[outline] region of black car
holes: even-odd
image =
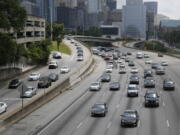
[[[134,62],[133,61],[129,61],[128,64],[128,66],[135,66]]]
[[[161,65],[157,63],[152,63],[151,66],[152,69],[155,69],[159,67]]]
[[[49,77],[41,77],[39,80],[38,84],[38,88],[49,88],[47,87],[51,86],[52,81],[51,80]]]
[[[137,111],[138,110],[126,110],[121,116],[121,125],[122,127],[127,126],[135,126],[135,128],[138,124],[139,119],[139,115]]]
[[[101,81],[104,82],[110,82],[111,81],[111,77],[110,74],[103,74],[101,77]]]
[[[14,79],[10,81],[8,88],[11,89],[15,89],[19,87],[19,84],[20,86],[22,82],[20,82],[22,81],[18,79]]]
[[[131,52],[127,52],[127,55],[132,55],[132,53]]]
[[[134,74],[130,76],[130,80],[129,83],[132,84],[139,84],[139,79],[138,75]]]
[[[120,83],[118,82],[113,82],[111,83],[110,84],[110,90],[119,90],[120,88]]]
[[[165,79],[163,82],[163,89],[166,90],[174,90],[175,88],[175,83],[169,78],[170,79]]]
[[[145,107],[159,107],[159,97],[157,93],[158,92],[152,91],[146,91],[146,93],[144,97],[145,99]]]
[[[153,71],[150,69],[145,69],[144,72],[144,78],[149,77],[153,77]]]
[[[127,56],[125,59],[125,62],[129,62],[130,60]]]
[[[94,104],[91,109],[91,116],[101,116],[105,117],[107,112],[108,112],[108,108],[106,104],[107,103],[96,103],[98,104]]]
[[[48,76],[51,81],[54,82],[58,80],[59,79],[59,75],[54,73],[50,73],[52,74],[48,74],[50,75]]]
[[[149,77],[145,78],[144,82],[144,86],[145,88],[150,87],[151,88],[155,88],[155,79],[152,77]]]

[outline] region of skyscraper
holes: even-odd
[[[107,0],[106,3],[110,10],[115,10],[117,7],[117,0]]]
[[[127,0],[125,6],[123,6],[123,12],[122,25],[123,35],[127,37],[140,38],[145,38],[146,36],[146,7],[144,5],[142,0]]]

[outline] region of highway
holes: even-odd
[[[54,100],[39,109],[31,114],[27,117],[18,122],[6,130],[1,134],[6,135],[23,135],[27,134],[40,135],[180,135],[180,103],[179,105],[180,97],[180,60],[169,56],[157,57],[156,53],[147,52],[150,56],[150,58],[145,59],[136,59],[135,55],[138,50],[127,48],[122,46],[118,49],[122,52],[126,52],[128,51],[133,52],[133,55],[129,56],[135,63],[139,70],[140,80],[140,86],[139,97],[135,98],[130,98],[126,96],[130,73],[130,68],[126,62],[126,67],[128,71],[126,74],[118,74],[119,69],[114,68],[111,74],[111,81],[119,81],[121,85],[120,91],[109,91],[109,83],[104,83],[100,91],[96,92],[89,91],[88,88],[92,82],[99,79],[101,75],[105,69],[105,63],[102,58],[95,56],[97,66],[94,72],[88,77],[79,84],[72,88],[72,91],[69,91],[61,95]],[[166,74],[162,76],[156,75],[155,74],[156,86],[153,90],[155,90],[159,93],[160,97],[160,106],[157,108],[144,108],[144,96],[147,89],[142,85],[144,85],[143,72],[145,68],[150,68],[150,65],[145,65],[145,60],[151,60],[154,62],[160,62],[165,59],[170,65],[166,68]],[[140,120],[137,127],[131,128],[122,128],[120,125],[120,115],[127,109],[134,109],[138,110],[140,116]],[[106,102],[108,106],[108,112],[106,117],[91,117],[90,112],[91,107],[94,103],[98,103],[100,102]],[[175,91],[164,91],[162,86],[163,80],[169,77],[176,83],[176,87]]]
[[[59,74],[59,80],[51,84],[53,85],[57,84],[63,81],[63,79],[83,66],[90,56],[89,50],[86,48],[82,46],[83,49],[85,53],[83,62],[77,62],[76,59],[76,48],[70,41],[66,40],[63,41],[69,46],[72,51],[72,55],[70,56],[71,55],[62,54],[62,59],[58,59],[56,60],[58,64],[58,68],[54,69],[48,69],[48,65],[41,68],[35,71],[31,71],[33,72],[37,72],[41,74],[41,78],[43,76],[47,76],[51,73],[54,73]],[[18,89],[8,89],[8,86],[4,86],[4,87],[0,89],[0,101],[3,102],[7,103],[8,106],[7,111],[13,110],[15,108],[19,105],[21,105],[22,98],[20,98],[20,91],[19,93]],[[27,86],[37,87],[38,81],[28,81],[29,74],[22,75],[22,76],[16,78],[20,78]],[[65,74],[60,74],[60,68],[63,66],[67,66],[69,67],[71,71],[69,73]],[[24,103],[32,99],[30,98],[24,98]],[[45,89],[38,89],[37,93],[38,92],[43,90],[44,92],[45,90]],[[52,57],[51,59],[53,59]]]

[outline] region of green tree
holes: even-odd
[[[1,29],[10,30],[12,28],[16,31],[17,31],[21,30],[24,26],[26,19],[26,11],[21,5],[19,0],[1,0],[0,3],[0,27]]]
[[[53,40],[56,41],[57,41],[58,48],[59,50],[60,42],[61,44],[63,37],[64,39],[65,30],[64,29],[64,25],[62,24],[57,24],[53,23],[52,26],[52,30]],[[51,37],[51,24],[49,23],[47,23],[46,30],[47,35],[46,33],[48,39],[49,38]]]
[[[85,35],[88,36],[94,36],[98,37],[102,36],[102,33],[100,29],[96,27],[90,27],[89,29],[85,31]]]

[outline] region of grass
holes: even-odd
[[[63,42],[60,44],[59,49],[59,50],[58,49],[57,43],[58,42],[54,41],[53,40],[52,45],[49,46],[51,47],[49,47],[51,51],[56,51],[60,51],[62,53],[69,55],[73,54],[72,53],[71,49]]]
[[[172,54],[180,55],[180,51],[179,51],[172,49],[168,49],[168,52]]]

